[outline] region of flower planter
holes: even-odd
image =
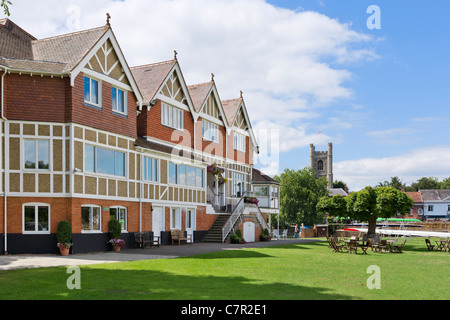
[[[113,246],[113,250],[116,252],[119,252],[121,248],[121,246]]]
[[[70,247],[66,248],[60,248],[59,247],[60,251],[61,256],[67,256],[69,255]]]

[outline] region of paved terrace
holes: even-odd
[[[107,252],[88,254],[73,254],[64,257],[59,255],[4,255],[0,256],[0,271],[16,269],[48,267],[69,266],[108,263],[127,261],[155,259],[165,259],[182,257],[225,250],[232,250],[250,248],[255,248],[298,243],[306,243],[320,240],[318,239],[296,239],[280,240],[274,240],[263,242],[256,242],[244,244],[201,243],[174,245],[165,245],[158,247],[149,248],[125,249],[119,252]]]

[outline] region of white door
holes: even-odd
[[[244,232],[243,233],[244,240],[247,242],[254,242],[255,240],[255,224],[252,222],[245,222],[243,228]]]
[[[194,232],[196,228],[196,210],[194,209],[187,209],[186,214],[186,230],[188,235],[192,235],[192,240],[194,243]]]
[[[163,215],[163,207],[153,207],[152,218],[152,229],[154,236],[156,236],[161,237],[161,233],[164,229],[163,220],[164,222]]]

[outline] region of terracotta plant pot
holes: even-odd
[[[121,248],[120,246],[113,246],[113,250],[117,252],[119,252]]]
[[[67,256],[69,255],[70,247],[66,248],[60,248],[60,252],[61,256]]]

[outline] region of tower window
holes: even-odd
[[[323,167],[323,161],[321,160],[318,161],[318,166],[317,166],[319,171],[323,171],[324,170]]]

